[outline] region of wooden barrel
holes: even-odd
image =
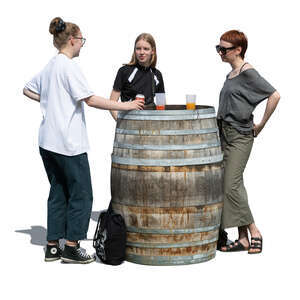
[[[151,265],[173,265],[197,263],[209,260],[215,257],[217,240],[223,202],[222,180],[223,176],[222,161],[223,159],[214,108],[207,106],[197,106],[195,110],[186,110],[184,105],[168,105],[164,111],[152,110],[123,112],[119,113],[112,156],[111,183],[113,209],[124,216],[128,232],[127,237],[126,260],[135,263]]]

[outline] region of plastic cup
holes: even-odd
[[[137,94],[135,100],[140,100],[145,101],[145,96],[141,94]]]
[[[157,93],[156,92],[155,97],[156,110],[165,110],[165,106],[166,102],[165,93]]]
[[[195,110],[196,106],[196,95],[186,95],[186,109],[189,110]]]

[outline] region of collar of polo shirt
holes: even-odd
[[[138,63],[137,62],[136,66],[139,70],[148,71],[150,69],[152,68],[149,66],[147,67],[143,66]]]

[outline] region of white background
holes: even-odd
[[[72,299],[114,298],[125,299],[202,299],[206,298],[241,299],[282,298],[295,300],[299,276],[292,271],[299,270],[299,153],[297,141],[299,137],[299,24],[299,11],[296,7],[296,1],[154,1],[8,1],[1,9],[1,112],[1,153],[0,158],[1,206],[0,210],[1,230],[1,272],[3,276],[1,294],[8,293],[5,298],[46,299],[73,297]],[[158,68],[163,72],[168,104],[183,104],[185,93],[197,93],[197,104],[214,105],[217,109],[219,92],[230,69],[229,65],[222,63],[214,48],[221,34],[230,29],[240,29],[248,35],[249,45],[246,59],[280,92],[281,98],[278,108],[261,134],[256,140],[245,174],[245,182],[249,196],[249,200],[256,222],[264,237],[263,255],[249,255],[245,252],[226,254],[218,252],[214,260],[202,264],[173,267],[156,267],[137,265],[126,262],[118,267],[105,266],[99,263],[83,266],[43,262],[44,254],[42,245],[45,241],[46,207],[49,185],[38,151],[37,137],[41,115],[38,103],[26,99],[22,94],[23,85],[43,67],[56,52],[48,30],[50,22],[56,16],[78,24],[87,40],[77,60],[96,94],[108,97],[118,68],[130,60],[136,36],[142,32],[150,32],[156,39],[158,54]],[[91,150],[89,154],[94,194],[94,212],[106,207],[110,198],[110,155],[112,151],[115,124],[108,112],[87,107],[86,114]],[[266,101],[256,109],[255,120],[259,122],[264,110]],[[91,219],[89,237],[93,235],[96,223]],[[82,243],[89,252],[93,251],[90,240]],[[230,230],[230,236],[235,239],[236,231]]]

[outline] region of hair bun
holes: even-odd
[[[53,19],[50,24],[49,31],[50,33],[54,35],[59,33],[65,30],[66,26],[66,23],[59,17],[57,17]]]
[[[58,33],[59,33],[65,30],[66,26],[65,22],[61,19],[58,21],[58,23],[55,28],[55,32]]]

